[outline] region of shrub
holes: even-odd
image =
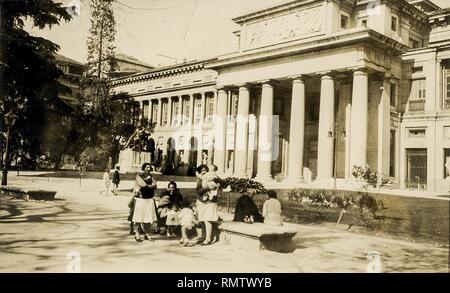
[[[343,209],[359,209],[361,214],[366,211],[373,215],[384,207],[382,201],[375,199],[373,196],[366,192],[339,191],[335,190],[300,189],[288,190],[287,197],[288,195],[288,200],[304,204],[325,207],[335,207]]]
[[[251,179],[250,179],[230,177],[221,181],[221,188],[225,188],[230,187],[231,191],[235,192],[242,193],[246,192],[249,189],[255,189],[258,194],[264,193],[268,192],[267,191],[262,184]]]
[[[357,166],[353,166],[352,174],[354,178],[365,181],[367,183],[375,186],[379,184],[382,186],[387,184],[391,184],[394,182],[394,178],[392,178],[381,173],[372,172],[370,168],[370,166],[366,165],[365,167]]]

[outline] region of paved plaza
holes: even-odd
[[[10,176],[9,184],[16,186],[52,189],[58,191],[55,201],[26,201],[0,196],[0,272],[65,272],[71,260],[71,253],[80,254],[81,272],[366,272],[368,264],[367,255],[369,251],[378,251],[381,255],[382,271],[387,272],[448,272],[448,249],[429,244],[410,242],[402,240],[358,234],[316,225],[290,225],[298,230],[296,241],[297,248],[294,253],[284,254],[267,251],[254,251],[220,243],[209,246],[181,247],[176,240],[161,240],[150,242],[137,243],[128,233],[128,209],[127,204],[129,197],[124,194],[114,197],[103,197],[99,195],[101,180],[83,180],[80,187],[79,180],[73,179],[65,179]],[[165,182],[160,181],[159,187],[165,186]],[[132,183],[125,181],[122,188]],[[232,215],[221,214],[226,219]]]

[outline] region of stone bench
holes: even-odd
[[[219,226],[220,236],[220,240],[225,243],[258,250],[267,250],[286,253],[295,251],[295,245],[293,238],[298,232],[294,229],[282,226],[272,226],[261,223],[255,223],[251,224],[240,222],[224,222]]]
[[[6,186],[1,186],[0,188],[0,192],[3,194],[12,196],[16,198],[27,200],[31,199],[36,200],[54,200],[57,191],[46,190],[30,189],[16,187]]]

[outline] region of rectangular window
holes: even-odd
[[[158,119],[158,110],[159,106],[157,102],[155,103],[153,103],[152,112],[152,119],[151,117],[152,123],[156,123]]]
[[[195,116],[195,124],[200,124],[201,120],[202,113],[201,112],[202,109],[201,108],[202,105],[201,98],[195,98],[194,105],[194,109],[195,113],[194,118]]]
[[[427,149],[406,149],[406,184],[407,188],[412,188],[420,190],[426,190],[427,186]]]
[[[412,72],[412,73],[416,73],[423,72],[423,66],[415,66],[417,67],[413,67]]]
[[[142,116],[147,119],[149,118],[148,116],[149,112],[148,114],[149,110],[149,102],[147,101],[148,102],[144,102],[143,107],[143,111]]]
[[[367,19],[363,19],[361,20],[361,24],[363,27],[367,27],[368,21]]]
[[[424,138],[426,135],[426,129],[422,129],[424,128],[420,129],[408,129],[408,137],[411,138]]]
[[[397,88],[396,84],[391,84],[390,87],[390,105],[394,107],[398,106],[397,105]]]
[[[413,49],[421,48],[420,47],[420,42],[417,40],[413,38],[410,38],[409,41],[409,46]]]
[[[390,133],[390,161],[389,176],[391,177],[395,177],[395,171],[396,156],[395,158],[396,152],[396,132],[395,130],[391,130]]]
[[[214,113],[214,97],[212,96],[213,97],[208,97],[206,100],[206,120],[208,124],[212,123],[212,121]]]
[[[172,117],[172,126],[177,126],[179,121],[179,115],[180,103],[179,101],[175,101],[173,102]]]
[[[426,79],[418,79],[412,81],[411,92],[410,99],[414,100],[415,99],[425,99],[426,97]]]
[[[183,124],[185,125],[189,125],[190,123],[190,100],[188,99],[183,99]]]
[[[398,21],[397,17],[393,16],[392,15],[391,22],[391,27],[392,31],[395,31],[396,33],[398,26]]]
[[[347,29],[348,27],[349,21],[349,17],[345,15],[341,15],[341,28],[343,29]]]
[[[444,149],[444,179],[450,177],[450,149],[448,148],[446,149]]]
[[[165,127],[168,125],[168,102],[166,101],[162,103],[162,126]]]
[[[237,115],[238,107],[238,95],[234,93],[232,93],[231,96],[230,106],[229,117],[229,122],[232,123],[234,122]]]
[[[450,69],[446,69],[445,71],[444,90],[445,88],[444,101],[444,109],[450,109]]]

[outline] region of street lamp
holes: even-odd
[[[2,178],[1,185],[6,187],[7,183],[7,172],[8,174],[7,168],[8,164],[9,144],[11,130],[15,123],[18,117],[17,115],[11,112],[10,112],[4,115],[4,117],[5,125],[7,129],[6,136],[5,150],[3,158]]]

